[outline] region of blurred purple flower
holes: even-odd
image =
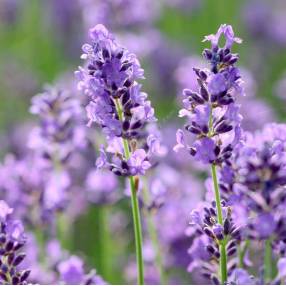
[[[91,169],[87,176],[86,183],[87,192],[89,201],[93,203],[113,203],[118,197],[118,181],[115,175],[110,172],[103,170]]]

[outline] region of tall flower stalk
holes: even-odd
[[[222,203],[217,175],[217,167],[221,167],[228,162],[232,155],[233,150],[240,138],[240,125],[241,117],[238,112],[240,107],[235,103],[235,96],[242,92],[240,85],[241,81],[238,69],[234,65],[238,59],[238,54],[231,54],[231,48],[234,42],[241,43],[240,39],[235,37],[231,26],[225,24],[220,26],[219,30],[214,34],[205,37],[204,41],[211,41],[211,49],[205,49],[203,53],[204,58],[210,63],[210,69],[202,69],[194,68],[198,80],[197,90],[184,89],[183,94],[185,98],[183,101],[184,107],[179,114],[180,117],[186,116],[190,121],[185,127],[186,131],[196,136],[192,145],[187,144],[183,130],[178,130],[176,135],[177,139],[177,144],[174,148],[175,152],[182,148],[186,147],[192,156],[196,159],[211,166],[215,204],[216,208],[216,217],[217,225],[213,228],[214,233],[205,227],[205,232],[214,239],[219,246],[219,275],[221,284],[225,284],[228,278],[227,259],[227,247],[228,240],[227,235],[223,236],[222,231],[226,224],[227,218],[223,213]],[[224,34],[226,42],[224,47],[219,47],[220,36]]]
[[[84,55],[81,57],[87,61],[85,68],[80,67],[76,74],[79,81],[78,88],[88,96],[89,102],[86,108],[89,121],[88,126],[95,122],[100,126],[106,138],[107,146],[100,146],[100,154],[97,159],[96,164],[98,169],[106,168],[118,176],[128,177],[130,184],[132,211],[137,259],[138,275],[138,284],[144,284],[144,270],[142,250],[142,232],[138,196],[139,175],[144,175],[147,169],[152,167],[151,158],[156,150],[158,143],[150,133],[149,135],[145,128],[148,122],[152,122],[156,120],[154,116],[154,111],[150,103],[147,99],[147,94],[141,91],[141,85],[136,81],[143,78],[144,71],[141,68],[136,56],[118,44],[113,37],[103,25],[96,25],[90,32],[91,44],[84,44],[83,49]]]

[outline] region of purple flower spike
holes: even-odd
[[[236,221],[241,221],[245,228],[245,235],[258,240],[265,240],[270,238],[278,243],[286,238],[286,225],[282,222],[286,219],[285,212],[285,194],[284,189],[286,182],[286,177],[285,166],[286,160],[285,143],[286,141],[285,136],[286,124],[267,124],[263,130],[254,134],[248,133],[243,133],[243,139],[238,148],[235,149],[229,165],[224,167],[221,171],[220,178],[220,184],[224,191],[223,196],[232,206],[234,215],[236,213]]]
[[[136,56],[123,47],[119,45],[113,36],[103,25],[99,24],[90,30],[91,44],[86,44],[82,47],[84,53],[82,57],[86,62],[86,68],[81,67],[75,73],[78,80],[78,87],[88,98],[89,103],[86,108],[89,126],[95,123],[101,127],[106,137],[108,144],[107,148],[101,147],[100,151],[100,155],[96,163],[98,168],[107,168],[117,175],[122,176],[132,176],[145,174],[145,171],[151,167],[150,159],[154,155],[160,156],[164,150],[160,147],[159,138],[153,134],[149,134],[146,127],[148,123],[156,121],[153,109],[146,93],[141,91],[141,85],[136,81],[144,78],[144,73]],[[128,142],[129,151],[131,151],[130,158],[127,158],[126,153],[123,149],[123,140]]]
[[[83,110],[80,99],[74,96],[68,92],[57,88],[47,87],[44,92],[32,98],[32,104],[30,109],[31,113],[37,115],[39,119],[39,123],[32,131],[29,140],[28,145],[33,152],[34,156],[39,162],[38,164],[41,171],[45,173],[45,188],[43,196],[43,206],[45,210],[54,210],[61,209],[65,203],[68,189],[71,184],[71,180],[69,170],[74,154],[86,147],[85,127],[83,124]]]
[[[8,218],[12,213],[12,209],[7,205],[5,201],[0,201],[0,238],[0,249],[1,247],[0,256],[0,263],[1,267],[0,284],[3,285],[19,285],[28,284],[27,280],[31,271],[27,270],[21,265],[25,258],[26,254],[22,252],[24,246],[26,242],[26,236],[24,232],[24,228],[21,222],[19,221]]]
[[[189,89],[184,89],[183,94],[184,98],[183,103],[184,107],[179,113],[179,117],[187,117],[188,122],[185,126],[185,130],[193,135],[194,139],[192,144],[188,144],[185,140],[184,132],[179,129],[176,135],[178,144],[173,148],[176,152],[185,147],[197,160],[207,164],[215,164],[219,165],[229,160],[232,154],[232,150],[240,142],[240,123],[242,118],[239,113],[239,106],[235,102],[235,97],[241,93],[241,82],[239,70],[234,65],[239,57],[231,53],[230,48],[234,42],[241,43],[240,39],[235,37],[231,26],[222,24],[216,34],[205,37],[204,41],[211,41],[213,49],[204,51],[204,56],[211,65],[211,70],[195,68],[193,69],[197,77],[198,87],[198,91],[194,91]],[[223,33],[226,38],[226,45],[222,48],[219,47],[219,39]]]

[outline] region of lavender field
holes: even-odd
[[[0,0],[0,284],[5,285],[197,285],[285,285],[286,279],[286,0],[244,0],[240,1],[210,0]]]

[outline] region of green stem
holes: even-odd
[[[135,242],[136,249],[137,263],[138,281],[138,285],[143,285],[144,283],[144,266],[142,250],[142,231],[140,215],[138,200],[136,187],[135,186],[135,181],[133,176],[129,177],[130,182],[131,194],[132,209],[133,219],[134,228]]]
[[[216,167],[213,163],[211,167],[213,182],[215,193],[215,197],[217,212],[217,216],[218,222],[219,224],[223,225],[223,219],[221,203],[220,193],[218,183],[216,169]]]
[[[212,163],[211,168],[211,170],[215,194],[215,198],[217,215],[217,220],[219,224],[223,226],[223,218],[221,202],[219,187],[217,177],[216,165]],[[219,246],[220,256],[219,264],[220,272],[221,284],[225,284],[227,281],[227,259],[226,246],[227,242],[225,238],[223,240],[219,242]],[[209,131],[208,135],[210,138],[213,134],[213,118],[212,114],[213,108],[211,105],[211,108],[209,122]]]
[[[272,265],[273,261],[272,260],[272,252],[271,239],[267,239],[265,242],[264,257],[264,282],[270,282],[272,279],[272,273],[273,275],[272,268],[273,270]]]
[[[244,258],[246,254],[247,249],[249,245],[249,240],[246,240],[245,244],[244,244],[242,248],[241,243],[240,244],[238,247],[238,251],[239,265],[240,268],[244,268]]]
[[[129,178],[130,183],[131,195],[132,212],[133,218],[134,232],[135,240],[136,254],[137,262],[138,284],[139,285],[143,285],[144,283],[144,266],[142,248],[142,231],[140,213],[137,194],[137,191],[135,183],[135,179],[132,175]],[[117,98],[115,101],[116,109],[118,113],[119,119],[122,123],[124,119],[124,117],[122,107],[120,102]],[[130,156],[130,151],[128,141],[125,139],[123,139],[124,153],[126,159],[128,160]]]
[[[162,251],[160,246],[155,224],[153,219],[154,217],[151,212],[147,210],[146,212],[147,222],[147,226],[150,237],[153,246],[154,252],[155,250],[156,256],[155,263],[160,275],[160,281],[162,285],[166,285],[167,281],[166,273],[165,273],[161,255]],[[149,196],[147,188],[143,189],[144,200],[147,205],[149,202]]]
[[[64,213],[58,213],[57,216],[57,236],[61,244],[61,246],[63,249],[70,250],[72,249],[72,245],[70,229],[70,223]]]
[[[219,188],[218,183],[216,169],[216,167],[213,163],[211,167],[213,182],[215,193],[215,197],[217,213],[217,219],[219,224],[223,225],[223,219],[221,203]],[[221,240],[223,241],[220,241],[220,248],[219,246],[220,252],[220,273],[221,283],[224,284],[227,282],[227,259],[226,248],[226,244],[225,240]]]
[[[104,278],[108,281],[110,280],[111,272],[111,263],[110,259],[112,255],[111,251],[110,251],[112,243],[111,240],[111,235],[109,231],[109,215],[108,217],[109,211],[108,206],[102,205],[104,206],[97,206],[96,209],[96,213],[97,217],[96,218],[98,225],[98,234],[97,241],[99,246],[97,255],[101,257],[100,258],[98,270]]]

